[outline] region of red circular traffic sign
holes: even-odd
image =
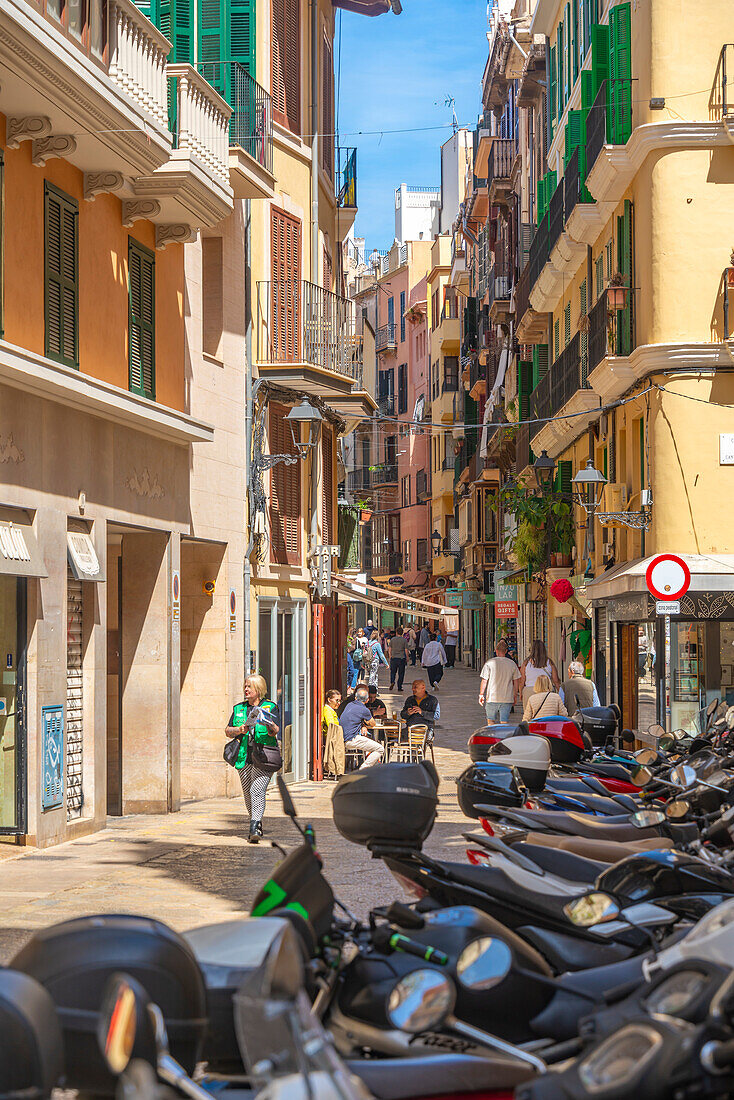
[[[690,585],[691,577],[690,570],[682,558],[673,554],[664,554],[654,557],[646,569],[646,581],[648,589],[655,598],[662,601],[673,601],[678,599],[686,593]]]

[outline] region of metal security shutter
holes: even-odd
[[[66,711],[66,792],[67,820],[72,820],[81,816],[83,802],[82,783],[83,720],[82,631],[83,625],[82,594],[82,582],[75,579],[70,569],[67,569],[67,688]]]

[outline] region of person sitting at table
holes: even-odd
[[[387,709],[382,699],[377,694],[377,687],[370,685],[368,689],[368,696],[367,707],[370,711],[373,717],[377,719],[383,719],[387,718]]]
[[[343,735],[337,710],[341,701],[341,692],[337,689],[331,689],[326,694],[322,714],[322,723],[324,739],[324,746],[323,761],[325,774],[330,774],[337,780],[343,776],[345,769],[345,752]]]
[[[365,731],[372,731],[375,726],[375,720],[366,706],[368,695],[367,689],[363,686],[359,686],[354,696],[343,711],[341,717],[341,725],[345,746],[350,746],[360,750],[366,754],[366,758],[360,769],[373,766],[381,761],[385,753],[385,746],[369,737]]]
[[[339,716],[337,708],[339,708],[342,699],[341,692],[337,689],[331,689],[326,693],[324,705],[322,711],[322,725],[324,733],[327,731],[330,724],[339,725]]]
[[[405,720],[408,727],[417,724],[427,724],[429,740],[433,741],[435,723],[437,719],[438,701],[436,697],[428,693],[425,681],[416,679],[412,684],[412,693],[406,700],[400,716]]]

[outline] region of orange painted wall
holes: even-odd
[[[130,237],[154,251],[156,227],[148,221],[137,221],[130,230],[121,225],[122,203],[114,194],[102,194],[89,203],[83,198],[83,173],[68,161],[53,158],[43,167],[32,165],[29,140],[15,150],[5,148],[5,118],[0,114],[0,137],[5,163],[5,278],[4,339],[38,354],[44,355],[44,182],[45,178],[79,202],[79,362],[81,371],[127,390],[128,384],[128,241]],[[156,401],[181,411],[185,406],[184,349],[184,280],[183,245],[173,244],[156,253]]]

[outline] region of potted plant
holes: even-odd
[[[612,277],[607,291],[608,299],[608,306],[610,310],[617,311],[625,308],[627,289],[624,275],[620,272],[616,272]]]

